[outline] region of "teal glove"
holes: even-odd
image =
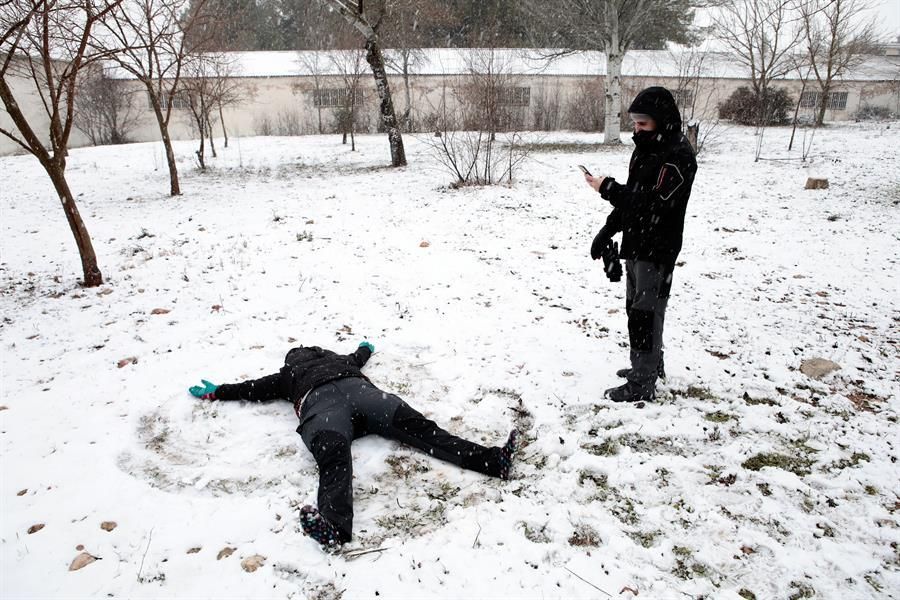
[[[364,347],[368,349],[371,353],[374,353],[375,349],[374,345],[368,341],[364,341],[359,344],[360,348]]]
[[[189,393],[198,398],[207,399],[211,399],[218,386],[204,379],[201,379],[203,386],[193,386],[188,389]]]

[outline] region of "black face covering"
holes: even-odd
[[[640,148],[649,148],[654,146],[659,143],[661,136],[658,131],[637,131],[633,134],[632,138],[636,146]]]

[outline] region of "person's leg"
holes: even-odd
[[[407,444],[440,459],[465,468],[498,477],[508,478],[511,461],[517,445],[517,435],[512,435],[503,447],[488,448],[451,434],[413,409],[396,395],[384,392],[366,380],[354,378],[336,381],[339,390],[352,400],[354,422],[362,425],[366,431]]]
[[[504,446],[489,448],[454,435],[443,429],[407,404],[401,401],[395,413],[391,425],[381,434],[411,446],[439,459],[461,467],[488,475],[505,479],[509,478],[509,468],[518,443],[518,434],[514,429]]]
[[[659,360],[657,368],[657,376],[664,379],[666,377],[665,373],[662,335],[664,326],[664,316],[671,286],[672,271],[668,269],[668,277],[664,277],[663,283],[659,293],[659,303],[654,312],[655,316],[654,329],[654,347],[659,349]],[[636,294],[635,260],[626,260],[626,314],[630,320],[632,313],[632,308]],[[616,375],[627,379],[631,371],[631,367],[616,370]]]
[[[671,282],[671,270],[653,263],[638,260],[635,264],[635,292],[629,317],[630,352],[632,368],[627,378],[634,387],[646,391],[653,391],[659,370],[665,309]]]
[[[318,510],[304,507],[301,518],[304,530],[323,545],[332,545],[327,542],[329,536],[337,538],[337,543],[345,543],[351,538],[353,516],[352,493],[352,460],[350,448],[353,437],[353,430],[351,408],[333,384],[325,384],[310,392],[301,411],[301,425],[297,428],[305,444],[312,454],[319,468]],[[316,520],[317,514],[326,520],[325,525]],[[332,534],[327,525],[332,527],[336,536]]]

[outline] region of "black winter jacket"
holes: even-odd
[[[610,237],[619,231],[623,232],[620,254],[622,258],[647,261],[673,267],[681,248],[686,209],[697,167],[693,148],[681,132],[681,118],[676,104],[670,92],[664,88],[652,87],[641,92],[629,108],[629,113],[649,114],[657,123],[656,131],[635,133],[635,147],[630,162],[627,182],[623,185],[610,178],[605,179],[598,192],[614,206],[601,232],[604,237]]]
[[[215,391],[215,400],[249,400],[260,401],[278,399],[287,399],[293,402],[295,410],[299,416],[300,404],[308,392],[317,387],[334,380],[350,377],[358,377],[368,380],[360,370],[370,358],[371,352],[367,347],[361,346],[354,353],[347,355],[340,355],[328,350],[314,346],[289,349],[285,359],[285,364],[279,372],[257,379],[234,384],[222,384]]]

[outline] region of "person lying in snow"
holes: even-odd
[[[258,379],[232,384],[216,385],[201,379],[202,386],[191,386],[188,391],[194,396],[206,400],[244,400],[261,401],[284,399],[292,401],[300,422],[297,431],[316,461],[319,471],[318,508],[307,505],[300,510],[301,529],[327,550],[336,548],[351,539],[353,514],[352,499],[352,466],[350,446],[353,440],[371,433],[401,442],[463,468],[507,480],[509,476],[512,460],[518,445],[518,431],[513,429],[502,447],[485,447],[452,435],[412,408],[397,396],[383,391],[371,383],[361,370],[374,351],[374,346],[364,340],[353,354],[343,355],[314,346],[293,348],[286,354],[284,366],[276,373]]]

